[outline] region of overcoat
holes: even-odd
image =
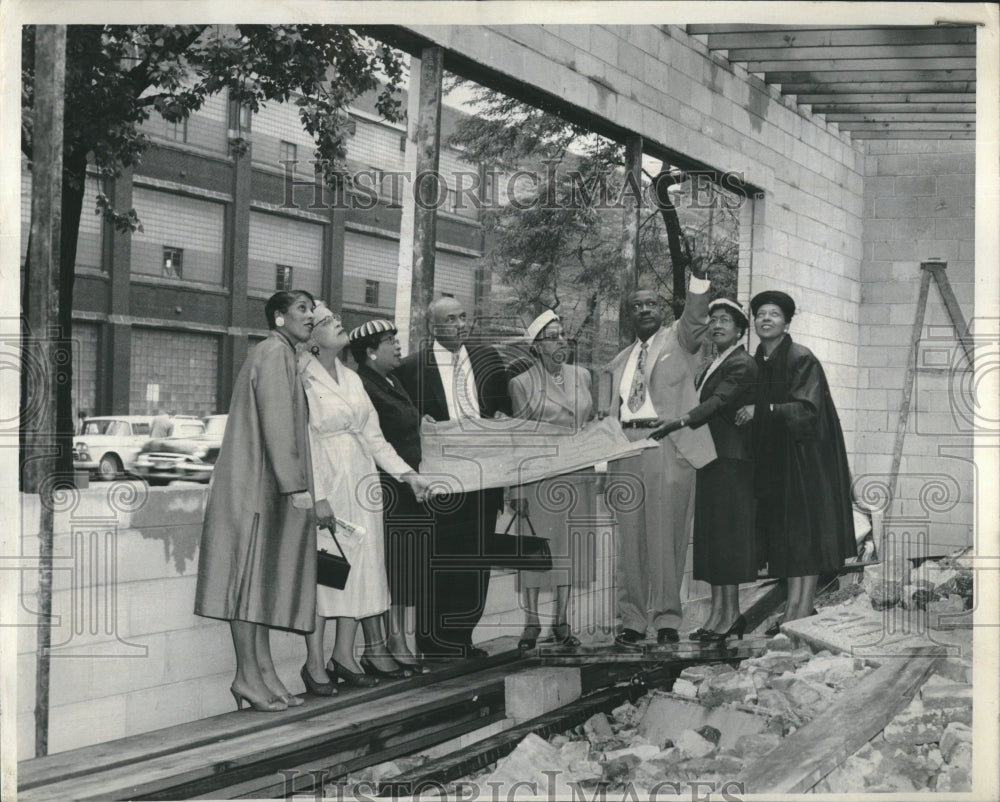
[[[814,575],[839,570],[847,558],[856,554],[851,497],[851,478],[841,426],[822,365],[812,352],[787,335],[767,359],[761,346],[755,354],[759,372],[752,429],[755,460],[755,488],[758,501],[758,532],[766,552],[769,576],[781,577]]]
[[[297,373],[295,348],[276,330],[252,349],[235,382],[225,434],[209,488],[199,559],[195,613],[202,616],[251,622],[308,632],[314,630],[316,573],[316,538],[311,511],[294,508],[290,495],[311,489],[311,478],[306,397]]]
[[[758,573],[759,554],[755,532],[755,505],[753,479],[752,435],[749,426],[737,427],[734,414],[744,405],[753,403],[757,364],[740,345],[726,357],[705,380],[699,391],[700,404],[688,413],[690,428],[697,428],[706,424],[711,433],[718,459],[697,470],[693,546],[693,577],[716,585],[732,585],[755,581]]]
[[[351,565],[345,588],[337,589],[322,586],[318,587],[317,612],[322,617],[349,617],[359,619],[382,613],[390,606],[390,596],[385,565],[381,486],[376,464],[397,479],[411,470],[382,435],[377,414],[357,375],[337,360],[335,379],[314,356],[307,354],[300,357],[300,371],[309,403],[309,429],[316,498],[327,499],[336,516],[358,527],[360,533],[338,532],[337,539]],[[326,531],[320,531],[319,547],[336,554],[336,545]]]
[[[596,545],[594,541],[596,505],[595,473],[592,467],[521,486],[515,492],[528,500],[528,516],[537,535],[548,538],[553,558],[553,570],[543,572],[519,571],[519,587],[551,588],[561,585],[583,586],[593,580]],[[567,433],[576,433],[594,414],[590,372],[584,368],[568,364],[563,366],[563,385],[558,384],[537,360],[527,370],[510,379],[509,389],[514,417],[567,427]],[[519,522],[519,534],[526,535],[532,532]]]

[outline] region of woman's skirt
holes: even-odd
[[[758,574],[759,553],[755,531],[755,503],[751,462],[720,457],[697,471],[693,547],[693,578],[715,585],[732,585],[756,581]]]

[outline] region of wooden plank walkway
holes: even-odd
[[[430,673],[365,689],[341,688],[341,694],[331,699],[307,697],[305,705],[277,713],[233,712],[144,734],[18,763],[19,800],[154,798],[183,784],[193,792],[199,783],[220,789],[233,782],[245,782],[259,765],[262,774],[275,772],[274,765],[287,768],[309,761],[319,749],[335,753],[351,735],[359,742],[368,730],[378,736],[383,728],[404,721],[427,726],[427,718],[448,709],[457,715],[485,691],[499,691],[500,711],[502,707],[503,677],[517,660],[519,669],[537,663],[519,658],[514,637],[505,637],[483,644],[491,656],[478,660],[434,664]],[[440,740],[452,737],[447,727]]]
[[[775,749],[758,760],[736,779],[744,784],[746,794],[782,794],[805,793],[883,729],[888,723],[913,697],[945,652],[941,648],[934,647],[889,660],[850,689],[832,706],[789,736]]]

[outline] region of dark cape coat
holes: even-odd
[[[275,331],[252,349],[235,382],[225,434],[209,488],[201,545],[194,612],[199,615],[230,620],[240,620],[301,631],[314,630],[316,588],[316,531],[311,511],[294,508],[290,500],[293,493],[312,489],[306,396],[298,375],[296,354],[290,342]]]
[[[847,558],[856,555],[851,496],[851,479],[842,430],[825,374],[819,361],[809,349],[796,343],[787,335],[767,360],[761,346],[757,350],[758,378],[752,429],[753,433],[755,494],[758,500],[758,534],[762,541],[770,577],[808,576],[840,570]]]

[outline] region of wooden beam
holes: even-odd
[[[834,107],[829,113],[813,108],[813,113],[822,113],[829,122],[847,123],[856,122],[888,123],[897,122],[918,122],[975,124],[976,114],[903,112],[884,112],[880,110],[874,110],[861,113],[844,113]]]
[[[899,102],[871,103],[861,104],[833,102],[828,101],[824,103],[811,103],[800,96],[796,100],[801,104],[807,104],[811,106],[813,113],[828,114],[838,113],[853,114],[917,113],[943,115],[969,115],[973,120],[975,115],[975,103],[950,103],[942,104],[915,102]]]
[[[906,30],[920,30],[935,29],[939,26],[887,26],[839,25],[789,25],[770,23],[749,24],[729,24],[690,24],[684,27],[688,33],[694,35],[704,35],[718,33],[815,32],[833,31],[856,32],[866,30],[896,30],[902,28]]]
[[[634,337],[629,320],[629,295],[638,287],[639,271],[639,257],[640,211],[639,198],[629,192],[623,196],[622,263],[620,280],[622,289],[619,305],[619,347],[625,347]],[[625,150],[625,175],[641,193],[643,143],[642,136],[632,135],[627,138]]]
[[[829,773],[881,731],[913,697],[929,675],[943,652],[939,647],[932,647],[921,654],[901,656],[897,659],[887,659],[883,665],[846,691],[832,706],[789,736],[771,752],[757,759],[737,777],[747,794],[795,794],[807,792]]]
[[[954,58],[975,59],[975,44],[967,45],[901,45],[887,46],[802,47],[798,46],[770,47],[745,47],[728,49],[727,57],[730,61],[749,62],[771,61],[784,62],[798,62],[812,60],[860,60],[923,59]]]
[[[917,96],[927,93],[936,97],[946,93],[966,103],[975,99],[976,81],[952,80],[930,81],[901,80],[869,81],[862,79],[849,81],[833,79],[815,80],[799,80],[790,75],[786,75],[786,80],[780,83],[784,94],[868,95],[894,95],[902,93]]]
[[[407,202],[414,203],[413,257],[411,282],[409,342],[411,351],[415,351],[427,336],[426,319],[427,307],[433,298],[435,270],[437,209],[439,192],[443,189],[437,180],[416,180],[420,175],[438,175],[441,140],[441,120],[443,65],[444,57],[442,47],[429,47],[422,50],[420,63],[419,110],[415,135],[417,155],[413,197]]]
[[[963,69],[941,70],[921,68],[894,69],[882,66],[877,75],[871,73],[854,75],[850,74],[832,75],[829,69],[821,71],[803,70],[788,70],[786,65],[781,65],[777,70],[751,70],[755,72],[766,72],[765,79],[767,83],[791,84],[810,84],[820,87],[820,91],[838,91],[826,87],[830,85],[843,84],[846,91],[863,92],[880,90],[856,87],[868,85],[875,87],[898,83],[909,83],[919,85],[929,84],[927,91],[950,91],[943,88],[935,88],[935,83],[972,82],[977,78],[975,69]],[[907,91],[896,88],[890,88],[885,91]]]
[[[877,59],[873,58],[829,59],[818,58],[801,60],[789,59],[777,59],[741,61],[749,72],[775,73],[782,71],[799,70],[820,74],[860,72],[867,77],[878,77],[883,73],[900,73],[935,71],[975,71],[976,63],[975,58],[959,57],[944,57],[942,58],[895,58]],[[951,77],[943,74],[942,78]]]
[[[954,132],[932,131],[900,131],[886,130],[888,131],[849,132],[853,139],[862,140],[914,140],[918,139],[937,140],[973,140],[977,137],[974,131],[958,131]]]
[[[804,30],[781,29],[776,31],[745,33],[718,33],[708,35],[708,47],[712,50],[742,48],[828,46],[866,46],[941,44],[959,44],[976,43],[976,29],[971,26],[967,28],[960,27],[895,28],[891,29],[868,28]]]
[[[868,123],[864,122],[845,122],[837,124],[841,129],[847,131],[873,131],[884,130],[888,128],[902,132],[933,131],[945,132],[958,131],[975,131],[974,123],[923,122]]]
[[[975,102],[974,92],[964,93],[899,92],[895,93],[839,93],[833,92],[819,93],[801,92],[797,94],[798,102],[812,105],[814,108],[826,104],[849,104],[861,108],[868,104],[931,104],[936,107],[959,106],[974,110]]]

